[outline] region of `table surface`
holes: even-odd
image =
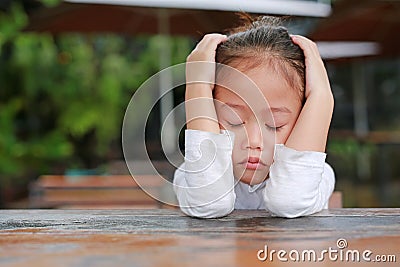
[[[273,217],[264,211],[235,211],[229,216],[218,219],[198,219],[185,216],[179,210],[156,209],[154,210],[0,210],[0,266],[233,266],[292,266],[297,254],[300,260],[295,266],[321,265],[320,261],[323,255],[323,266],[397,266],[400,261],[400,209],[336,209],[323,211],[312,216],[290,219]],[[396,263],[366,262],[362,257],[359,262],[350,255],[356,249],[361,258],[365,250],[370,250],[372,254],[366,254],[366,258],[392,261],[396,257]],[[316,253],[316,262],[307,259],[310,249]],[[280,260],[272,251],[283,250]],[[351,262],[345,262],[345,254]],[[324,250],[331,251],[329,256]]]

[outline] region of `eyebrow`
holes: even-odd
[[[288,108],[284,107],[271,107],[270,110],[273,113],[293,113]],[[246,106],[240,104],[236,104],[227,102],[223,104],[223,107],[228,106],[232,108],[239,109],[244,110],[242,109],[246,109]]]
[[[288,108],[284,107],[271,107],[270,109],[272,113],[292,113]]]
[[[244,110],[242,109],[246,109],[247,108],[243,105],[237,104],[226,102],[222,105],[223,107],[228,106],[232,108],[239,109]]]

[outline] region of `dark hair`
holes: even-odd
[[[265,63],[269,63],[280,74],[284,76],[289,85],[293,88],[297,87],[301,101],[304,103],[305,69],[304,55],[302,49],[297,45],[293,43],[287,30],[282,24],[283,20],[277,17],[263,16],[254,18],[245,13],[240,13],[241,18],[244,23],[243,25],[232,29],[229,32],[227,40],[219,45],[216,52],[216,62],[238,68],[242,67],[249,68],[253,68]],[[292,74],[293,69],[297,75]],[[301,84],[300,89],[298,85]]]

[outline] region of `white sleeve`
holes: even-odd
[[[273,214],[281,217],[292,218],[309,215],[320,211],[328,206],[329,198],[334,190],[335,176],[331,167],[325,163],[326,154],[321,152],[309,151],[297,151],[278,143],[275,147],[274,162],[271,166],[269,179],[267,179],[264,194],[266,208]]]
[[[185,130],[185,162],[175,171],[174,178],[174,190],[178,200],[180,208],[185,214],[196,217],[207,218],[213,218],[225,216],[232,212],[236,196],[234,190],[234,178],[232,164],[232,158],[233,140],[234,136],[233,132],[222,130],[220,134],[196,130]]]

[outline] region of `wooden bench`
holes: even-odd
[[[331,196],[328,203],[328,208],[331,209],[339,208],[343,208],[342,199],[342,192],[340,191],[334,191]]]
[[[29,202],[31,208],[114,208],[161,208],[163,204],[143,191],[142,188],[149,192],[154,196],[159,197],[165,181],[158,176],[150,175],[142,175],[138,176],[134,179],[129,175],[93,176],[75,176],[53,175],[43,175],[30,186],[30,191]]]
[[[42,175],[30,187],[29,204],[30,208],[54,208],[77,209],[119,209],[152,208],[166,208],[173,207],[157,201],[161,196],[163,187],[166,181],[155,175],[144,175],[136,176],[134,180],[130,175],[87,176]],[[341,192],[335,191],[332,195],[329,201],[329,208],[342,208],[342,196]],[[148,192],[157,197],[157,200],[145,193]]]

